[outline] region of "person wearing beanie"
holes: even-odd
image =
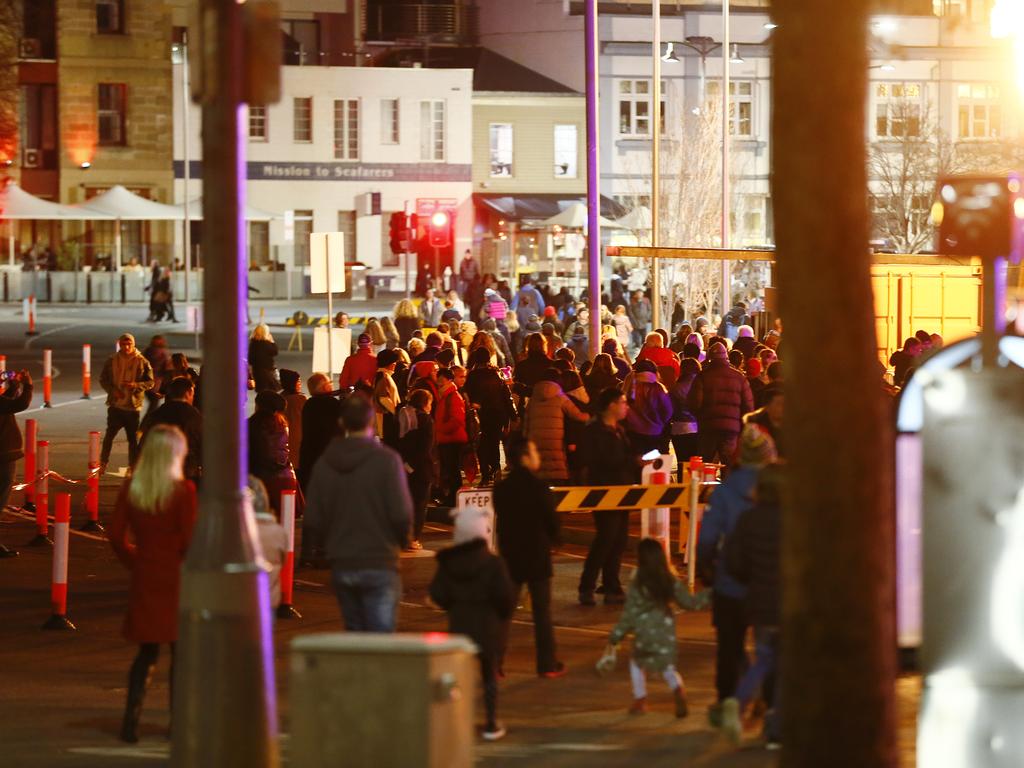
[[[718,459],[724,466],[722,475],[726,475],[735,457],[743,416],[753,410],[753,398],[750,386],[744,374],[731,366],[728,359],[728,353],[724,344],[717,342],[708,347],[707,361],[695,382],[691,396],[691,402],[697,409],[702,456],[706,463]]]
[[[552,305],[549,305],[545,307],[543,315],[544,323],[550,323],[554,328],[556,333],[561,337],[565,330],[562,322],[558,318],[556,307]]]
[[[752,393],[755,408],[760,408],[763,404],[763,394],[767,384],[762,375],[763,371],[759,356],[755,356],[747,358],[743,369]]]
[[[373,381],[378,367],[376,355],[372,352],[372,342],[370,336],[364,333],[359,335],[357,342],[357,352],[346,359],[339,378],[339,389],[347,389],[361,383],[368,387],[372,387]]]
[[[280,379],[282,387],[281,393],[286,402],[285,414],[289,430],[289,457],[293,466],[298,471],[301,444],[302,440],[302,411],[307,397],[302,392],[302,385],[301,378],[298,372],[290,369],[280,369]]]
[[[758,345],[752,327],[748,325],[741,325],[737,330],[737,337],[733,344],[732,350],[738,350],[743,353],[744,358],[748,360],[755,355]]]
[[[712,582],[712,621],[717,635],[715,679],[717,701],[709,711],[709,718],[716,727],[721,721],[722,702],[734,695],[740,677],[747,665],[745,638],[748,625],[743,606],[748,591],[728,570],[720,558],[724,543],[734,530],[741,516],[753,506],[752,494],[760,469],[776,460],[775,448],[770,436],[756,426],[747,425],[742,433],[738,466],[726,476],[710,498],[704,512],[698,540],[697,561],[706,581]]]

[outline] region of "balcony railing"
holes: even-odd
[[[411,40],[430,42],[452,42],[464,44],[475,43],[478,29],[478,10],[475,5],[456,2],[450,5],[431,5],[419,3],[370,4],[367,37],[372,40],[390,41]]]

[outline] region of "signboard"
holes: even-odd
[[[331,374],[342,371],[345,361],[350,353],[352,341],[351,337],[352,331],[348,328],[333,328],[331,336],[331,366],[327,365],[329,361],[327,326],[319,326],[314,328],[313,363],[313,371]],[[332,382],[332,387],[337,383]]]
[[[641,509],[641,538],[651,538],[659,541],[666,553],[667,557],[671,558],[671,517],[669,508],[662,508],[650,509]],[[641,484],[646,485],[667,484],[672,482],[672,456],[663,454],[656,459],[645,464],[642,469]]]
[[[340,232],[315,232],[310,234],[310,261],[311,293],[338,293],[345,291],[345,281],[344,234]]]
[[[496,551],[495,525],[495,514],[493,504],[493,489],[489,488],[462,489],[458,492],[456,509],[452,511],[454,522],[455,536],[458,541],[464,541],[475,537],[484,538],[488,543],[491,551]]]

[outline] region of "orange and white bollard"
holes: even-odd
[[[26,546],[44,546],[53,544],[48,535],[49,531],[48,524],[48,503],[49,441],[42,440],[37,442],[37,458],[35,513],[37,531],[36,535]]]
[[[75,630],[75,626],[67,617],[67,585],[70,515],[70,493],[58,493],[55,499],[55,508],[54,541],[51,587],[51,616],[43,625],[43,630]]]
[[[43,408],[52,408],[52,349],[43,349]]]
[[[89,435],[87,489],[85,496],[85,508],[88,518],[86,522],[81,526],[80,531],[102,532],[103,528],[98,519],[99,493],[99,475],[100,435],[99,431],[91,431]]]
[[[91,399],[91,344],[83,344],[82,375],[82,395],[81,399]]]
[[[280,619],[301,618],[301,614],[293,607],[294,577],[294,571],[295,559],[294,555],[296,500],[297,494],[295,490],[282,490],[280,499],[281,521],[287,536],[287,549],[280,575],[281,601],[277,609],[276,615]]]
[[[25,334],[29,336],[37,335],[36,326],[36,300],[34,294],[28,297],[25,301],[26,318],[28,323],[28,329]]]
[[[702,457],[691,457],[689,466],[690,474],[689,513],[685,560],[687,565],[687,582],[691,594],[695,592],[696,586],[696,551],[699,527],[699,520],[702,510],[700,504],[700,493],[704,476],[704,469]]]
[[[6,355],[0,355],[0,373],[6,372]]]
[[[23,481],[26,485],[24,489],[24,506],[28,511],[33,511],[36,494],[36,490],[34,482],[36,478],[36,452],[38,431],[36,419],[26,419],[25,424],[24,470]]]

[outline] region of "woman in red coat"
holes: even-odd
[[[187,446],[183,433],[172,425],[157,425],[148,434],[133,474],[120,489],[108,535],[114,551],[131,573],[128,608],[123,627],[124,638],[140,647],[130,670],[126,706],[120,739],[131,743],[138,742],[137,729],[146,690],[162,643],[170,644],[173,676],[173,658],[176,635],[180,568],[188,547],[196,514],[197,503],[194,485],[184,478],[183,467]]]

